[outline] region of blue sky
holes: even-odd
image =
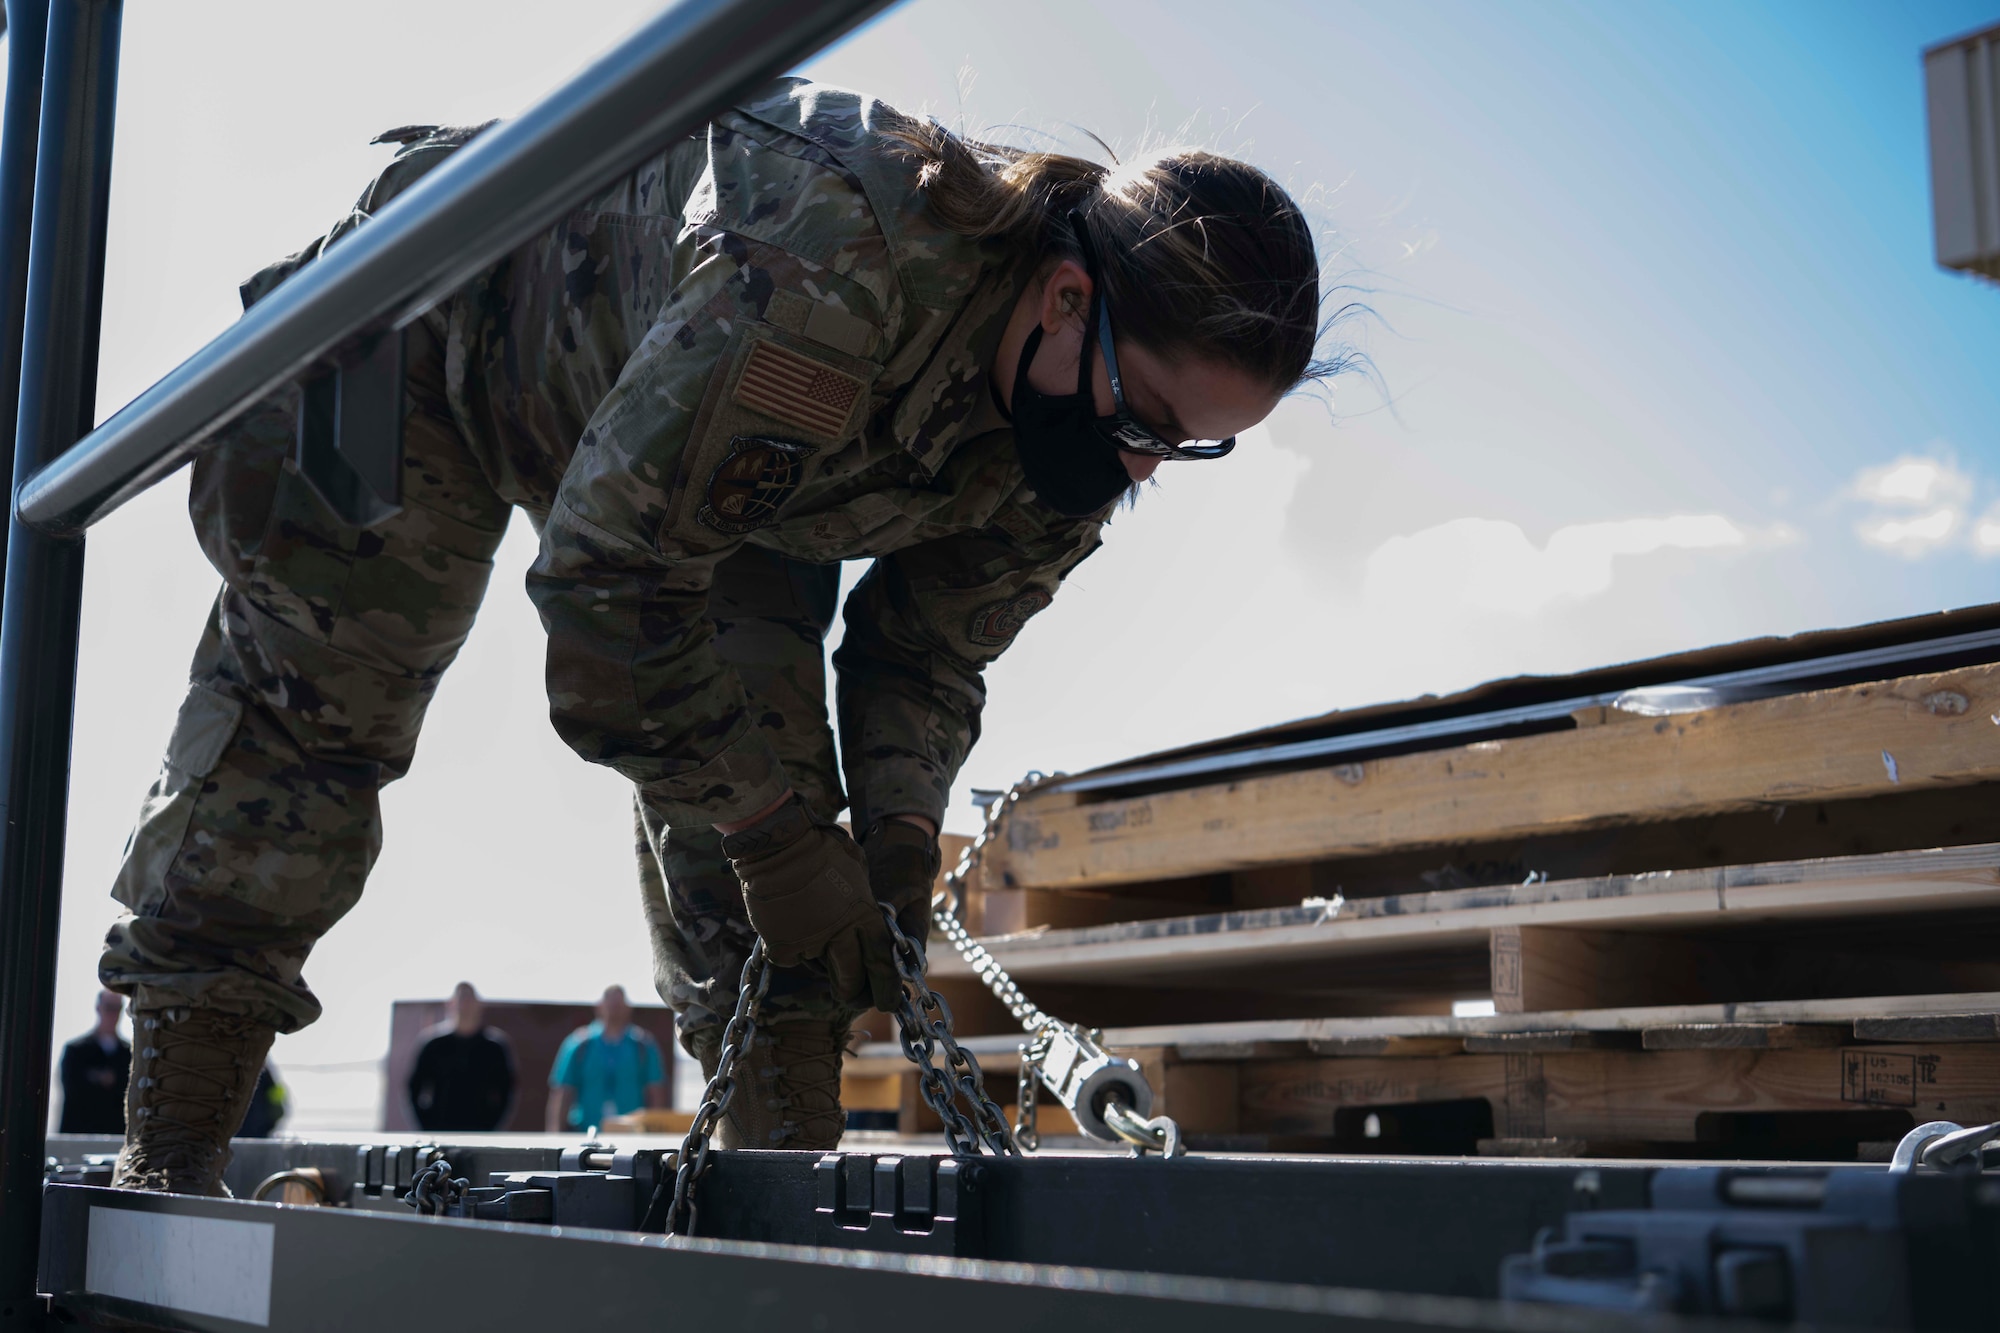
[[[1136,0],[912,0],[808,65],[808,72],[994,135],[1084,144],[1083,126],[1127,152],[1179,136],[1249,157],[1295,189],[1327,233],[1330,269],[1363,290],[1380,318],[1356,328],[1389,397],[1356,378],[1287,405],[1224,464],[1174,464],[990,676],[993,703],[965,783],[1002,786],[1029,767],[1069,769],[1330,708],[1739,639],[1994,600],[2000,556],[1981,553],[1981,523],[2000,499],[2000,288],[1936,271],[1931,258],[1920,48],[2000,18],[2000,4],[1404,3]],[[322,231],[386,157],[366,140],[396,123],[477,120],[523,107],[645,17],[640,0],[570,0],[559,24],[524,0],[357,0],[335,15],[232,0],[128,8],[101,403],[111,411],[234,319],[236,280]],[[379,1052],[391,997],[441,995],[463,974],[493,995],[576,998],[612,980],[647,991],[620,781],[571,757],[546,728],[538,625],[519,585],[533,545],[523,526],[510,535],[483,619],[435,704],[413,775],[387,793],[388,844],[367,896],[308,967],[330,1016],[280,1045],[307,1125],[366,1124],[374,1085],[312,1068]],[[61,980],[65,1025],[82,1030],[112,868],[166,736],[213,579],[189,536],[176,480],[125,510],[91,537]],[[418,924],[448,922],[453,950],[414,947]],[[590,931],[520,930],[556,914]]]
[[[1242,725],[1525,671],[1564,670],[1715,642],[1987,601],[1997,564],[1973,548],[1979,520],[2000,493],[1993,469],[2000,376],[1980,373],[2000,339],[2000,289],[1937,271],[1931,260],[1920,48],[2000,15],[1992,5],[1249,4],[1219,22],[1211,5],[1140,5],[910,6],[818,62],[829,76],[982,128],[1015,125],[1077,143],[1081,125],[1126,148],[1182,128],[1273,169],[1306,200],[1329,237],[1331,262],[1381,316],[1361,332],[1388,399],[1356,380],[1280,411],[1265,440],[1212,474],[1175,466],[995,675],[993,739],[972,766],[994,784],[1027,766],[1093,762]],[[1109,708],[1098,672],[1064,678],[1043,663],[1095,658],[1125,681],[1161,655],[1217,689],[1165,692]]]

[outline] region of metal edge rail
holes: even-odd
[[[1641,1324],[1611,1311],[1355,1288],[741,1240],[668,1237],[578,1227],[407,1217],[347,1209],[208,1199],[53,1185],[40,1274],[58,1317],[92,1328],[266,1327],[286,1333],[380,1330],[645,1327],[669,1314],[677,1327],[808,1328],[865,1333],[881,1327],[885,1313],[921,1312],[963,1333],[1059,1326],[1206,1333],[1225,1320],[1233,1330],[1493,1330],[1497,1333],[1618,1333]],[[1642,1325],[1659,1333],[1715,1327],[1703,1321],[1654,1316]],[[167,1271],[133,1257],[170,1244],[179,1262]]]
[[[1623,691],[1590,695],[1398,726],[1380,727],[1327,737],[1057,779],[1039,785],[1038,791],[1081,792],[1125,789],[1184,779],[1448,740],[1453,741],[1507,729],[1560,720],[1581,709],[1611,704]],[[1670,684],[1689,687],[1732,688],[1780,694],[1800,683],[1878,669],[1927,658],[2000,649],[2000,631],[1988,630],[1687,678]]]
[[[242,319],[21,485],[15,502],[21,521],[52,535],[77,535],[172,471],[228,420],[359,333],[407,322],[585,197],[692,130],[721,106],[828,44],[892,2],[888,0],[681,0],[518,118],[486,133],[247,313]]]

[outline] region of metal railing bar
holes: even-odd
[[[599,188],[697,128],[717,110],[841,36],[892,0],[681,0],[517,119],[491,129],[262,301],[231,327],[19,487],[15,503],[22,521],[54,535],[78,534],[181,465],[221,425],[358,334],[407,322]]]

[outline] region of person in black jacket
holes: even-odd
[[[60,1067],[63,1101],[58,1133],[123,1134],[125,1126],[125,1100],[132,1048],[117,1033],[124,1003],[119,994],[101,990],[96,1000],[97,1022],[94,1029],[64,1045]]]
[[[433,1029],[420,1049],[406,1087],[418,1126],[426,1130],[486,1132],[503,1128],[511,1114],[516,1086],[515,1065],[510,1043],[503,1032],[483,1025],[483,1004],[471,983],[460,982],[447,1005],[447,1021]]]

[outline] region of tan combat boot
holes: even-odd
[[[718,1132],[721,1147],[825,1151],[837,1147],[845,1127],[845,1114],[840,1101],[841,1065],[849,1024],[821,1019],[795,1019],[759,1024],[749,1048],[736,1063],[736,1089]],[[718,1064],[722,1026],[698,1030],[687,1039],[708,1080],[713,1078]]]
[[[271,1027],[209,1009],[167,1008],[134,1010],[133,1061],[127,1099],[125,1144],[118,1157],[113,1187],[182,1194],[229,1197],[221,1176],[230,1159],[229,1140],[240,1126],[276,1033]]]

